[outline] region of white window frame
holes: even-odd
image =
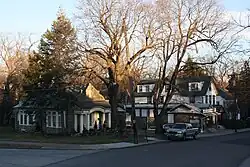
[[[48,111],[46,115],[46,121],[47,119],[46,123],[47,121],[47,127],[52,128],[62,128],[62,114],[57,112],[58,111]]]
[[[29,114],[28,114],[23,111],[19,111],[19,117],[18,115],[19,119],[19,125],[23,125],[27,126],[30,125],[29,118]],[[25,124],[25,119],[24,119],[26,115],[27,119],[26,123]]]

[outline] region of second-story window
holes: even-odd
[[[212,98],[213,105],[215,105],[215,99],[216,101],[215,96],[214,94],[213,96],[213,100]]]
[[[208,104],[208,96],[206,94],[205,99],[205,104]]]
[[[142,86],[143,85],[139,85],[139,89],[138,92],[142,92],[143,91]]]
[[[151,97],[147,97],[147,103],[150,104],[152,103]]]
[[[209,104],[213,103],[212,102],[212,97],[213,96],[209,95]]]
[[[150,88],[149,85],[146,85],[145,88],[146,88],[146,92],[150,92]]]
[[[191,97],[190,98],[190,103],[195,103],[195,97],[193,96]]]
[[[165,84],[165,92],[168,92],[169,88],[169,87],[168,83],[166,86]]]
[[[161,96],[159,99],[159,103],[162,104],[164,103],[164,96]]]

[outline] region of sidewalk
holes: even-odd
[[[244,163],[241,163],[239,167],[250,167],[250,157],[249,157],[242,162]]]
[[[217,132],[211,133],[207,133],[199,134],[198,138],[199,136],[200,138],[209,137],[220,136],[234,134],[243,132],[247,132],[250,131],[250,128],[245,128],[247,129],[240,129],[236,130],[239,132],[235,132],[234,130],[221,130]]]
[[[105,150],[112,149],[125,148],[141,146],[151,144],[162,142],[166,142],[166,140],[161,140],[154,138],[152,138],[148,137],[149,142],[145,142],[137,144],[126,142],[115,143],[105,144],[88,144],[84,145],[74,144],[65,144],[49,143],[29,142],[22,142],[10,141],[6,141],[0,140],[0,148],[8,148],[27,149],[38,149],[63,150]]]

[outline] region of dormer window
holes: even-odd
[[[204,82],[192,82],[190,83],[189,84],[189,91],[201,91],[201,90],[203,86]]]
[[[146,92],[150,92],[150,88],[149,85],[146,85],[145,88],[146,88]]]
[[[209,91],[211,91],[212,90],[210,85],[209,87]]]
[[[190,91],[198,91],[199,90],[199,86],[198,83],[190,83]]]

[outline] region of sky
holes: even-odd
[[[49,28],[52,22],[56,18],[56,14],[60,5],[64,9],[67,15],[72,18],[77,2],[77,0],[0,0],[0,33],[7,33],[14,34],[19,32],[25,34],[29,34],[31,33],[36,36],[40,36],[48,28]],[[233,12],[242,12],[246,11],[246,8],[250,8],[250,0],[220,0],[222,4],[224,4],[226,10]],[[150,0],[143,0],[146,1]]]

